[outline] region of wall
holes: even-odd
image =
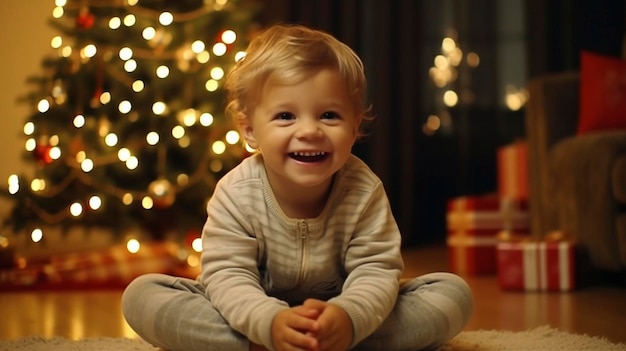
[[[0,139],[3,145],[0,149],[0,182],[4,188],[9,174],[26,171],[29,166],[21,159],[24,141],[22,127],[31,107],[25,104],[17,104],[17,98],[28,91],[28,87],[25,83],[27,76],[40,73],[40,61],[45,55],[53,53],[50,47],[50,40],[54,34],[54,30],[48,25],[48,19],[54,6],[54,0],[9,0],[0,2],[0,39],[2,54],[0,58],[0,76],[2,80],[0,84]],[[0,220],[6,217],[10,209],[10,203],[4,196],[0,196]]]

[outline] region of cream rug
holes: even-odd
[[[463,332],[438,351],[536,351],[540,350],[559,351],[626,351],[626,344],[618,344],[612,343],[605,339],[583,335],[569,334],[546,326],[522,332],[517,332],[484,330]],[[110,338],[87,339],[76,341],[68,340],[63,338],[47,339],[34,337],[11,341],[0,341],[0,351],[151,351],[161,351],[141,340],[133,339]]]

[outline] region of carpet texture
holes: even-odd
[[[554,329],[546,326],[522,332],[496,331],[491,330],[469,331],[463,332],[438,351],[534,351],[539,350],[562,351],[626,351],[626,344],[618,344],[612,343],[605,339],[583,335],[571,334]],[[133,339],[111,338],[86,339],[75,341],[61,338],[47,339],[36,337],[33,337],[10,341],[0,341],[0,351],[136,351],[161,351],[141,340]]]

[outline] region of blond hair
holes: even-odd
[[[295,84],[324,68],[330,68],[337,69],[345,81],[356,114],[368,120],[367,113],[369,109],[365,102],[367,84],[362,61],[352,49],[329,34],[324,32],[299,25],[274,25],[255,37],[250,43],[246,51],[246,56],[238,62],[228,74],[225,85],[227,96],[226,112],[239,126],[239,119],[251,113],[259,97],[262,88],[269,78],[283,84]]]

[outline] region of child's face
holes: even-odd
[[[348,94],[345,82],[337,71],[332,69],[322,69],[299,83],[288,85],[273,84],[271,80],[264,85],[257,104],[246,121],[243,131],[244,137],[250,146],[258,149],[262,152],[270,180],[273,184],[289,184],[305,187],[311,187],[329,184],[333,174],[342,167],[348,158],[356,138],[361,116],[356,114],[353,103]]]

